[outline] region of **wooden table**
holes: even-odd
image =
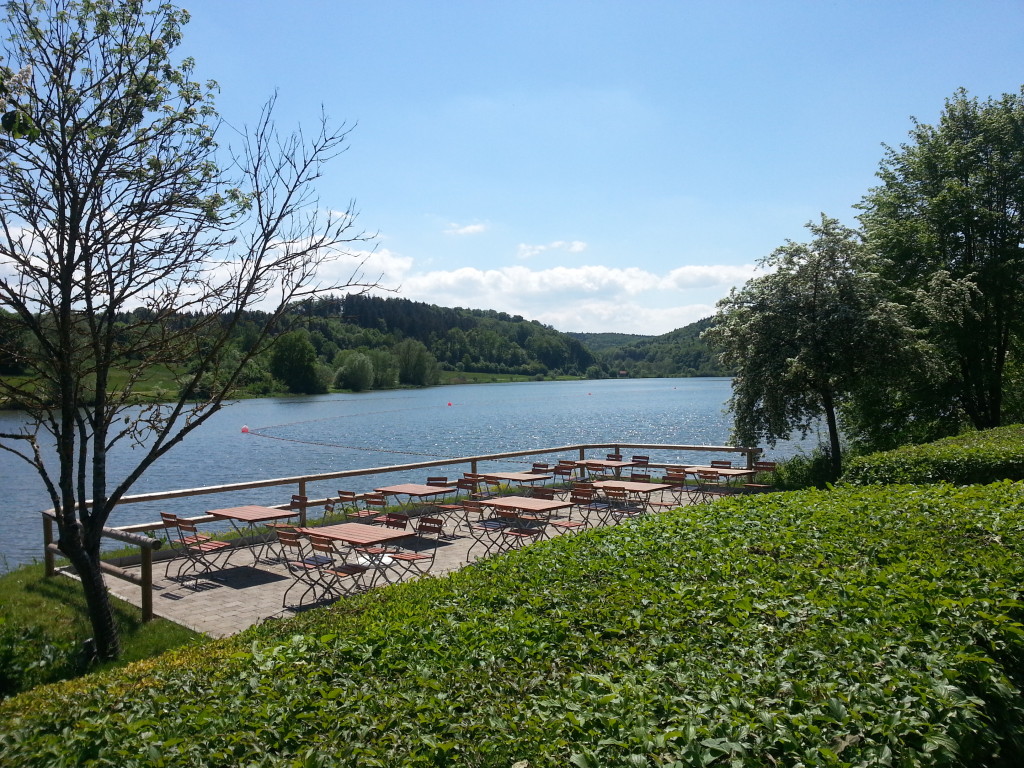
[[[586,459],[576,461],[575,464],[589,471],[598,470],[613,470],[617,478],[623,468],[635,466],[635,462],[624,460],[596,459]]]
[[[671,490],[673,486],[669,484],[654,483],[635,481],[611,480],[594,482],[594,487],[598,489],[614,488],[621,489],[632,495],[639,497],[645,497],[639,501],[644,505],[645,509],[649,509],[651,505],[650,496],[652,493]]]
[[[572,506],[571,502],[566,500],[549,500],[523,496],[503,496],[485,500],[480,503],[488,506],[509,511],[518,511],[542,514],[549,514],[554,511],[567,508]]]
[[[445,495],[457,491],[457,486],[434,486],[422,484],[407,483],[376,488],[375,491],[384,495],[401,496],[409,496],[409,503],[414,498],[420,498],[434,496]]]
[[[240,536],[244,535],[237,523],[242,523],[248,526],[250,535],[254,535],[255,528],[260,524],[293,517],[299,514],[299,510],[281,509],[256,505],[244,505],[242,506],[210,510],[206,511],[210,516],[229,521]],[[258,564],[261,560],[269,562],[276,562],[276,560],[266,557],[270,542],[264,540],[259,548],[254,549],[254,563]]]
[[[298,529],[302,532],[307,532],[360,547],[384,544],[415,536],[415,532],[357,523],[343,523],[315,528]]]
[[[494,472],[490,473],[483,473],[482,475],[485,479],[503,481],[525,483],[539,482],[551,479],[552,475],[526,472]]]

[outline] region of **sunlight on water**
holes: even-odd
[[[723,410],[730,393],[729,379],[647,379],[614,381],[540,382],[470,385],[412,390],[241,401],[226,407],[159,462],[132,488],[133,494],[408,463],[419,461],[584,443],[621,442],[698,445],[728,445],[730,420]],[[35,471],[9,453],[0,451],[0,475],[3,479],[0,501],[0,569],[42,558],[42,532],[38,512],[51,506]],[[114,526],[156,520],[160,509],[193,516],[207,509],[246,503],[285,504],[295,488],[291,486],[123,506],[108,523]],[[428,471],[311,484],[307,491],[313,497],[333,496],[338,489],[365,491],[384,483],[423,481]],[[131,462],[131,448],[121,445],[110,460],[112,478]],[[23,421],[16,413],[0,413],[0,431],[12,431]],[[768,453],[768,458],[783,458],[797,450],[791,443]],[[533,460],[528,457],[518,462],[503,460],[500,468],[524,468]],[[705,461],[711,455],[695,453],[677,458],[691,463]],[[465,466],[428,472],[458,476]],[[655,460],[674,460],[671,456],[655,456]]]

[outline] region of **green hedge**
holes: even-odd
[[[285,621],[267,623],[235,637],[93,679],[40,689],[0,704],[0,764],[24,766],[577,766],[1010,766],[1024,763],[1024,644],[1020,590],[1024,578],[1024,488],[1003,483],[982,487],[874,487],[759,495],[677,510],[631,524],[564,537],[484,562],[451,576],[381,590]]]
[[[1006,479],[1013,480],[1024,480],[1024,425],[1017,424],[984,431],[968,433],[926,444],[909,446],[850,459],[841,481],[855,484],[884,484],[949,482],[955,484],[984,484]]]

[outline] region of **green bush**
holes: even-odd
[[[447,577],[386,588],[284,621],[267,622],[239,636],[84,681],[34,691],[0,704],[0,756],[17,766],[515,766],[931,766],[1020,765],[1024,759],[1024,641],[1020,592],[1024,576],[1024,488],[1004,483],[985,487],[867,487],[731,498],[555,540],[485,561]]]
[[[892,450],[853,458],[848,461],[842,479],[843,483],[860,484],[880,484],[949,482],[956,484],[984,484],[1006,479],[1011,480],[1024,480],[1024,425],[1018,424],[946,438],[928,444],[907,446]]]
[[[795,455],[779,463],[774,473],[774,486],[780,490],[799,490],[813,488],[823,489],[836,480],[834,476],[830,457],[827,448],[817,447],[811,453]]]

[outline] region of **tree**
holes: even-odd
[[[302,394],[315,394],[325,392],[326,388],[318,378],[316,351],[305,329],[299,329],[282,335],[275,343],[271,356],[269,369],[272,375],[283,382],[290,392]]]
[[[846,397],[864,383],[887,376],[913,348],[913,339],[901,317],[901,309],[886,299],[873,261],[855,232],[823,214],[820,222],[806,224],[815,239],[806,244],[789,241],[760,262],[770,273],[756,278],[718,303],[718,313],[703,337],[721,352],[721,364],[734,371],[730,408],[734,415],[734,437],[740,444],[755,445],[763,439],[772,445],[798,431],[805,435],[824,417],[828,433],[828,449],[835,477],[842,467],[838,408]]]
[[[271,99],[254,127],[241,133],[241,146],[226,158],[216,144],[217,120],[211,96],[214,85],[192,82],[193,62],[171,59],[189,14],[172,6],[136,0],[17,0],[6,4],[7,60],[31,71],[31,113],[40,131],[32,142],[0,135],[0,309],[8,310],[2,340],[20,334],[31,342],[2,350],[26,370],[29,381],[16,390],[0,380],[0,392],[21,402],[35,426],[23,432],[0,435],[0,446],[26,460],[39,474],[55,510],[60,548],[81,577],[99,656],[116,657],[120,643],[99,565],[101,531],[118,502],[149,467],[217,411],[232,392],[248,362],[266,351],[290,304],[340,286],[318,282],[318,270],[364,236],[355,232],[352,206],[343,215],[322,213],[313,186],[325,163],[344,149],[348,131],[333,129],[324,117],[313,136],[278,134]],[[169,405],[139,404],[136,390],[145,373],[158,364],[179,373],[180,397]],[[109,477],[106,457],[123,440],[133,444],[136,464],[121,477]],[[239,354],[228,347],[247,307],[267,308]],[[109,384],[116,371],[128,380],[114,392]]]
[[[423,343],[412,339],[405,339],[394,346],[393,352],[398,368],[398,380],[400,384],[423,386],[436,382],[438,375],[438,370],[436,361]]]
[[[368,355],[360,352],[356,352],[348,356],[344,365],[338,372],[336,379],[336,386],[357,392],[372,388],[374,381],[374,367]]]
[[[1024,324],[1024,88],[1018,93],[980,103],[961,88],[947,101],[937,127],[914,121],[909,143],[887,150],[879,172],[882,183],[865,197],[861,219],[870,245],[888,260],[886,275],[903,290],[898,300],[911,306],[913,323],[926,331],[947,372],[945,381],[928,387],[909,379],[901,399],[919,405],[920,412],[944,412],[945,430],[956,429],[956,410],[935,402],[932,393],[949,391],[977,429],[999,426],[1003,410],[1004,376],[1010,352]]]

